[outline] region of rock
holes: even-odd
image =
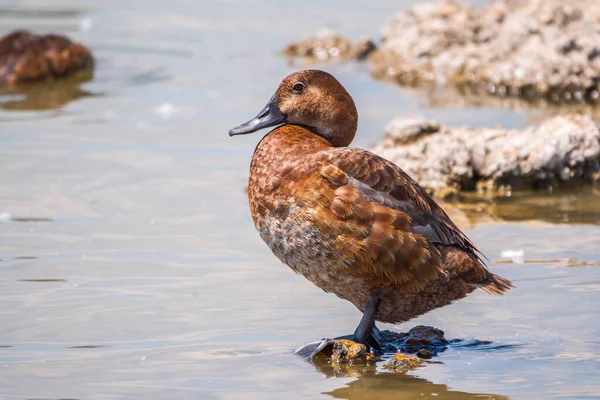
[[[416,353],[417,357],[421,358],[422,359],[431,359],[433,356],[433,352],[432,354],[431,350],[425,349],[421,349]]]
[[[477,86],[481,90],[501,97],[518,95],[535,100],[545,97],[556,103],[598,101],[600,88],[600,32],[598,25],[600,14],[600,3],[595,0],[575,0],[567,2],[560,0],[493,0],[481,11],[461,2],[452,0],[443,0],[437,3],[416,5],[412,10],[398,13],[383,26],[381,45],[371,58],[376,76],[395,80],[402,84],[413,85],[428,83]]]
[[[429,326],[420,325],[413,328],[406,333],[401,333],[390,331],[382,331],[385,342],[392,345],[395,351],[401,351],[407,353],[418,353],[421,349],[426,349],[433,355],[437,355],[437,350],[444,350],[450,343],[446,339],[442,330]]]
[[[413,356],[397,353],[393,357],[389,362],[384,365],[384,369],[385,368],[394,372],[400,372],[417,368],[418,367],[423,365],[419,357]]]
[[[420,325],[413,328],[408,332],[397,332],[386,330],[381,331],[382,339],[380,344],[382,348],[377,354],[402,352],[409,353],[416,353],[423,349],[429,350],[431,355],[437,355],[438,351],[444,351],[450,343],[445,337],[443,331],[433,327]],[[365,345],[357,343],[351,340],[338,338],[339,339],[325,339],[307,343],[292,352],[306,360],[313,361],[324,358],[336,364],[377,361],[378,357],[370,353]]]
[[[335,342],[331,358],[331,364],[359,363],[373,362],[377,360],[377,357],[370,353],[365,345],[349,340],[342,339]]]
[[[18,30],[0,38],[0,86],[11,86],[26,83],[70,76],[82,71],[92,71],[94,60],[89,49],[78,43],[73,42],[64,36],[56,35],[38,35],[22,30]]]
[[[403,347],[407,348],[409,352],[414,352],[409,349],[414,348],[413,349],[425,347],[440,347],[448,345],[449,342],[445,339],[444,333],[442,330],[428,326],[419,325],[411,329],[408,333],[408,335],[404,341]]]
[[[310,61],[314,60],[318,61],[339,60],[365,60],[375,49],[375,44],[370,40],[365,40],[353,42],[348,38],[330,30],[322,30],[314,37],[305,39],[298,43],[291,43],[281,52],[285,55],[292,57],[300,57]]]
[[[590,117],[577,115],[551,117],[540,125],[521,130],[509,130],[501,128],[471,128],[465,127],[453,129],[423,122],[415,125],[414,118],[405,121],[398,119],[387,127],[385,138],[371,150],[397,164],[423,186],[435,194],[448,196],[460,191],[490,191],[510,194],[513,190],[546,188],[592,183],[594,177],[600,170],[600,128]],[[427,134],[415,135],[415,130],[430,126],[432,131]]]
[[[349,59],[359,60],[363,60],[367,59],[372,52],[376,49],[375,43],[371,40],[360,40],[353,43],[349,55]]]
[[[440,124],[434,121],[429,120],[424,117],[417,116],[413,117],[399,118],[390,122],[386,127],[386,133],[394,143],[396,145],[408,144],[417,140],[426,135],[439,132],[441,128]]]

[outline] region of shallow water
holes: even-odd
[[[361,315],[350,304],[324,293],[278,262],[253,229],[244,191],[249,161],[259,135],[229,139],[226,131],[260,111],[281,78],[299,67],[276,55],[287,42],[312,34],[321,27],[332,27],[357,38],[375,35],[385,16],[412,2],[383,1],[283,2],[260,0],[249,2],[0,1],[0,34],[18,27],[65,33],[91,46],[99,62],[92,81],[0,94],[0,397],[5,398],[140,398],[265,399],[298,398],[389,399],[549,398],[592,398],[600,395],[600,311],[600,266],[569,267],[569,259],[600,262],[600,197],[591,189],[582,194],[516,195],[509,199],[446,205],[449,211],[491,261],[491,270],[513,280],[518,288],[500,299],[477,292],[464,300],[397,327],[381,327],[406,330],[419,323],[443,328],[448,338],[493,341],[489,346],[451,347],[424,368],[405,374],[349,369],[344,377],[320,365],[313,366],[292,356],[289,351],[307,341],[350,333]],[[370,79],[365,65],[322,65],[337,76],[353,95],[362,116],[356,146],[367,147],[382,137],[383,127],[394,115],[423,114],[450,125],[522,127],[533,115],[504,108],[429,108],[427,96]],[[524,250],[524,265],[499,261],[502,250]]]

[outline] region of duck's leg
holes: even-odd
[[[368,300],[365,306],[362,317],[353,335],[344,336],[333,339],[323,339],[320,341],[307,343],[293,352],[305,359],[310,360],[328,348],[332,348],[336,341],[343,339],[349,339],[365,345],[371,350],[381,351],[383,338],[381,333],[375,325],[375,317],[379,304],[379,300],[376,294],[373,294]]]
[[[375,325],[375,316],[377,312],[380,301],[377,294],[372,294],[365,305],[363,312],[363,316],[356,329],[353,336],[353,341],[378,349],[381,347],[379,341],[381,334]]]

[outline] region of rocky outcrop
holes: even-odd
[[[27,31],[19,30],[0,38],[0,87],[14,86],[19,84],[67,77],[82,71],[91,71],[94,64],[94,59],[89,49],[82,45],[60,35],[37,35]]]
[[[354,42],[342,35],[330,30],[324,29],[317,33],[315,37],[308,38],[296,43],[291,43],[281,52],[288,57],[300,57],[309,61],[354,60],[365,60],[375,49],[375,45],[373,41],[369,40],[365,40]]]
[[[397,14],[384,25],[382,31],[382,44],[374,61],[375,75],[395,79],[404,84],[430,83],[479,86],[488,93],[502,96],[517,95],[532,99],[547,98],[554,102],[595,102],[599,99],[600,77],[600,3],[594,0],[493,0],[481,11],[455,0],[444,0],[438,3],[415,6],[412,10]]]
[[[600,132],[598,124],[588,116],[568,115],[551,118],[539,125],[522,130],[511,130],[500,128],[473,128],[465,127],[452,129],[422,118],[410,118],[396,119],[387,126],[385,138],[371,150],[395,163],[422,185],[441,197],[461,191],[503,191],[508,193],[513,190],[568,186],[594,182],[600,176]]]

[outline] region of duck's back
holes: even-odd
[[[428,194],[396,165],[368,151],[348,148],[334,148],[325,140],[298,126],[288,125],[277,129],[266,136],[256,149],[251,166],[249,189],[250,205],[255,224],[262,237],[279,259],[320,287],[352,302],[361,310],[372,291],[380,292],[381,303],[377,320],[397,322],[406,320],[465,296],[478,287],[492,293],[500,293],[512,287],[509,282],[490,273],[483,265],[472,242],[463,234]]]

